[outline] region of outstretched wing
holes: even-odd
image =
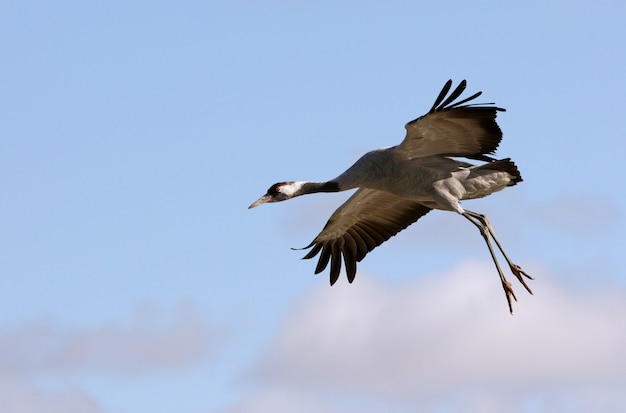
[[[445,85],[428,113],[406,124],[406,137],[398,147],[397,153],[407,159],[427,157],[435,155],[450,156],[459,156],[488,161],[494,160],[487,155],[494,153],[502,138],[502,133],[495,120],[497,112],[505,109],[497,107],[492,103],[478,104],[465,104],[480,96],[482,92],[478,92],[469,97],[453,103],[463,92],[466,87],[466,80],[462,81],[452,93],[446,97],[453,83],[450,79]]]
[[[349,283],[354,280],[356,273],[356,263],[361,261],[370,251],[411,224],[430,211],[431,209],[421,204],[386,192],[363,188],[357,191],[341,206],[332,215],[324,228],[307,248],[313,248],[302,258],[309,259],[321,253],[315,270],[315,274],[322,272],[330,261],[330,285],[334,284],[339,276],[343,257]]]

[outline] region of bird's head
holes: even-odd
[[[301,194],[301,190],[304,182],[289,181],[291,182],[280,182],[273,185],[268,189],[267,193],[249,206],[250,209],[262,204],[272,202],[277,202],[287,200]]]

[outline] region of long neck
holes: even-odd
[[[337,192],[341,191],[338,183],[334,181],[329,181],[325,182],[304,182],[301,187],[297,194],[297,195],[301,195],[313,193],[324,192]]]

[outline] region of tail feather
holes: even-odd
[[[477,167],[476,169],[482,169],[495,170],[508,173],[511,177],[511,181],[506,186],[513,186],[518,183],[523,181],[522,177],[517,167],[513,161],[509,157],[501,160],[496,160]]]

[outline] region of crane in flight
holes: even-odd
[[[448,95],[453,83],[450,79],[444,86],[430,110],[424,115],[406,124],[406,136],[400,145],[369,151],[338,177],[325,182],[307,181],[289,181],[276,183],[269,188],[268,192],[248,207],[253,208],[264,203],[283,201],[305,194],[342,191],[359,188],[350,198],[333,213],[323,229],[305,249],[311,249],[303,258],[310,259],[320,254],[314,274],[322,273],[330,262],[330,285],[334,284],[339,277],[343,260],[348,281],[352,282],[356,276],[357,264],[372,250],[413,223],[433,209],[456,212],[476,226],[486,243],[500,278],[511,314],[512,299],[517,300],[511,284],[504,275],[496,256],[491,240],[496,244],[514,275],[530,294],[533,294],[523,278],[533,279],[508,257],[486,216],[463,208],[459,201],[484,197],[522,181],[521,174],[510,158],[496,159],[492,157],[502,138],[502,132],[496,122],[497,112],[506,110],[491,103],[469,103],[483,93],[479,92],[455,102],[466,89],[465,79]],[[478,166],[455,158],[464,158],[481,162]]]

